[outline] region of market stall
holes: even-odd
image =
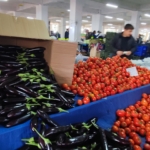
[[[129,105],[133,105],[137,100],[141,99],[141,97],[142,93],[146,93],[150,94],[150,85],[148,85],[132,90],[133,91],[128,91],[121,94],[116,94],[118,95],[108,97],[94,103],[74,108],[73,108],[67,113],[62,113],[54,115],[51,115],[51,118],[55,120],[58,124],[62,125],[66,125],[72,123],[76,123],[85,121],[94,117],[98,117],[98,123],[102,128],[106,129],[110,129],[115,121],[116,119],[116,110],[121,109],[123,109],[129,106]],[[16,149],[22,146],[23,144],[22,140],[20,139],[28,138],[32,136],[32,133],[31,128],[29,131],[30,125],[30,121],[26,122],[26,123],[10,128],[9,129],[1,126],[0,129],[0,141],[1,149],[3,150]],[[78,97],[76,97],[77,101]]]
[[[150,94],[150,81],[149,70],[138,67],[125,58],[116,57],[103,60],[99,58],[90,58],[85,62],[80,62],[74,66],[75,59],[75,55],[77,47],[77,43],[72,43],[60,41],[50,41],[45,26],[42,21],[29,20],[22,18],[18,18],[17,21],[11,16],[0,14],[0,18],[5,18],[5,20],[2,24],[2,30],[0,30],[1,58],[1,69],[1,77],[0,86],[1,90],[0,95],[3,109],[0,112],[0,120],[1,124],[0,129],[0,150],[15,150],[23,145],[22,139],[26,139],[32,137],[36,130],[32,126],[32,132],[30,127],[33,120],[30,121],[31,118],[39,121],[39,117],[42,121],[52,118],[56,123],[53,127],[59,127],[56,125],[68,125],[81,122],[85,122],[90,119],[96,117],[98,120],[98,125],[104,129],[110,129],[116,120],[116,111],[119,109],[124,109],[130,105],[141,99],[142,92]],[[137,72],[141,78],[135,77],[131,77],[127,69],[131,67],[133,67]],[[8,20],[10,23],[13,31],[7,25]],[[65,85],[65,89],[60,88],[59,84]],[[73,99],[75,94],[81,95],[75,97],[75,102]],[[83,104],[77,102],[80,98],[82,103]],[[21,101],[21,109],[20,104],[16,104]],[[53,114],[49,118],[48,114]],[[6,25],[8,30],[4,29]],[[16,65],[19,69],[15,69]],[[76,106],[78,104],[84,106]],[[40,32],[42,28],[42,34]],[[45,69],[46,66],[49,69]],[[7,104],[11,104],[8,107]],[[71,89],[73,93],[70,92]]]

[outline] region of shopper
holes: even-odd
[[[134,28],[131,24],[126,24],[124,28],[124,31],[121,33],[117,34],[114,38],[112,42],[113,49],[112,56],[113,56],[117,55],[122,57],[126,57],[130,59],[131,59],[132,52],[133,53],[136,49],[136,42],[132,35],[132,30],[133,32]]]
[[[68,28],[65,32],[65,39],[68,39],[69,37],[69,30]]]
[[[87,40],[91,39],[92,34],[93,33],[89,32],[89,30],[85,30],[86,33],[85,38]]]
[[[139,33],[139,37],[137,39],[137,44],[142,44],[142,37]]]
[[[91,39],[96,39],[96,31],[94,30],[91,36]]]
[[[59,32],[57,31],[55,35],[57,39],[61,38],[61,36]]]

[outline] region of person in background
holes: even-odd
[[[69,37],[69,30],[68,28],[65,32],[65,39],[68,39]]]
[[[59,32],[57,31],[55,35],[57,39],[61,38],[61,36]]]
[[[90,33],[88,29],[86,29],[85,32],[86,32],[85,39],[87,40],[91,39],[91,31]]]
[[[119,55],[117,56],[126,57],[129,59],[131,59],[132,52],[133,53],[136,49],[136,42],[132,35],[132,33],[134,29],[133,25],[129,24],[126,24],[124,28],[124,31],[123,32],[116,35],[112,41],[112,45],[113,49],[112,56]]]
[[[96,39],[96,33],[95,29],[92,33],[91,37],[92,39]]]
[[[142,35],[139,34],[139,38],[138,36],[137,41],[138,44],[142,44]]]
[[[101,33],[102,32],[98,31],[97,30],[96,39],[99,39],[101,35]]]

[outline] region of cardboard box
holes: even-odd
[[[0,26],[1,24],[0,31],[0,44],[3,45],[15,45],[29,48],[41,46],[46,48],[45,54],[45,58],[48,64],[53,70],[55,74],[57,80],[59,84],[66,83],[71,85],[73,73],[75,60],[76,53],[77,47],[77,43],[72,43],[61,41],[54,41],[50,40],[49,36],[48,31],[44,22],[40,20],[34,20],[36,19],[31,20],[24,18],[21,17],[17,18],[16,17],[5,14],[0,14]]]

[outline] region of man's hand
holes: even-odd
[[[117,51],[117,55],[119,56],[123,55],[123,52],[121,51]]]
[[[132,52],[130,51],[126,51],[126,55],[129,56],[130,56]]]

